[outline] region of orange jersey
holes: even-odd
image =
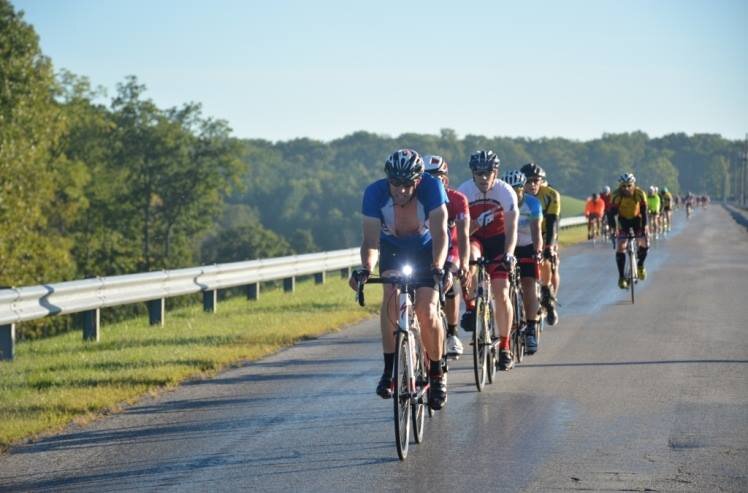
[[[605,201],[599,197],[598,199],[594,200],[591,199],[586,202],[584,214],[585,216],[594,215],[598,217],[602,217],[605,211],[606,207]]]

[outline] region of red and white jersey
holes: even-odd
[[[458,191],[464,194],[468,200],[471,222],[476,221],[479,225],[486,224],[473,233],[472,237],[483,238],[488,238],[504,234],[505,227],[504,216],[504,211],[515,211],[519,208],[516,193],[507,183],[497,178],[492,188],[485,193],[481,192],[472,179],[461,184]]]

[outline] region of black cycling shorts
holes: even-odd
[[[526,278],[539,279],[539,265],[535,257],[534,249],[533,245],[528,245],[524,246],[517,246],[515,249],[515,256],[519,264],[521,278]]]

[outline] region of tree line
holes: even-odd
[[[468,178],[467,158],[472,150],[489,147],[498,153],[506,170],[534,160],[546,169],[551,184],[563,194],[583,198],[607,184],[613,186],[619,173],[633,170],[641,184],[667,186],[674,192],[704,192],[718,198],[730,194],[730,173],[741,144],[714,134],[673,134],[654,139],[641,132],[610,134],[585,142],[559,138],[530,139],[468,135],[462,138],[447,128],[437,135],[407,134],[393,137],[360,131],[326,143],[306,138],[278,142],[234,137],[225,121],[204,116],[198,103],[162,109],[147,97],[146,88],[133,76],[124,78],[111,98],[84,77],[62,70],[55,73],[52,61],[41,52],[37,34],[7,0],[0,0],[0,285],[16,286],[283,255],[356,246],[360,237],[360,204],[363,187],[382,176],[384,159],[395,149],[409,146],[423,153],[440,154],[448,159],[454,185]]]

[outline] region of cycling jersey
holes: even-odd
[[[672,198],[672,194],[669,192],[664,192],[660,194],[663,207],[665,210],[669,210],[671,208]]]
[[[364,216],[379,219],[381,223],[380,241],[387,242],[398,248],[421,247],[431,243],[431,236],[428,226],[429,213],[447,202],[447,194],[441,181],[425,173],[416,188],[413,200],[417,201],[416,208],[419,224],[418,233],[414,235],[402,236],[397,236],[395,224],[396,210],[389,189],[388,179],[381,179],[369,185],[364,192],[362,211]]]
[[[451,263],[455,265],[459,265],[459,254],[458,235],[456,225],[456,221],[469,219],[470,215],[468,202],[465,195],[451,188],[447,188],[446,191],[449,202],[447,203],[448,221],[448,228],[449,246],[447,258],[447,262]]]
[[[557,226],[560,214],[560,194],[554,189],[548,186],[541,186],[536,196],[541,203],[544,217],[541,226],[541,230],[543,233],[544,244],[548,247],[556,243],[557,237]]]
[[[541,186],[536,196],[541,203],[543,214],[546,215],[551,214],[560,215],[560,195],[556,190],[549,186]]]
[[[646,212],[646,207],[647,201],[645,192],[641,189],[637,187],[630,196],[624,195],[619,188],[614,192],[611,198],[611,206],[619,216],[625,219],[631,219],[639,216]]]
[[[542,208],[539,200],[535,197],[529,194],[525,194],[522,204],[519,207],[519,216],[517,234],[517,247],[528,246],[533,244],[531,229],[531,223],[535,220],[542,220]]]
[[[605,194],[601,193],[599,197],[600,197],[600,199],[604,201],[605,207],[604,209],[607,213],[607,211],[610,207],[611,194]]]
[[[517,210],[517,197],[515,192],[506,182],[497,179],[492,188],[485,193],[481,192],[473,180],[469,180],[460,185],[458,191],[464,194],[468,201],[470,217],[480,225],[486,223],[470,236],[481,239],[504,235],[504,211],[512,211]]]
[[[654,195],[647,195],[647,200],[648,212],[652,214],[659,214],[661,206],[660,197],[656,194]]]
[[[584,215],[587,216],[593,215],[599,218],[603,216],[606,206],[605,201],[601,198],[594,200],[591,199],[586,202],[585,208]]]

